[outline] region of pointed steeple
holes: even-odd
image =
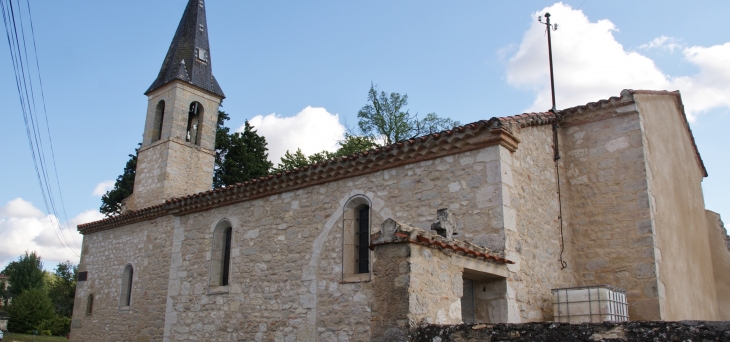
[[[189,83],[220,96],[226,97],[212,73],[212,64],[209,46],[205,7],[204,0],[189,0],[183,15],[170,46],[157,78],[147,90],[145,95],[176,79]]]

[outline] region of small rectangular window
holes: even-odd
[[[77,277],[77,281],[86,281],[87,279],[88,272],[86,271],[82,271],[84,272],[79,272]]]
[[[203,49],[199,48],[196,48],[196,57],[200,60],[206,62],[207,60],[207,51]]]
[[[91,315],[93,310],[93,301],[94,297],[92,293],[88,296],[87,303],[86,314],[89,315]]]

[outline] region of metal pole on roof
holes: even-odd
[[[549,13],[545,13],[546,22],[542,22],[542,16],[538,16],[538,21],[542,24],[546,26],[546,30],[548,41],[549,62],[550,72],[551,93],[552,97],[552,107],[550,111],[555,115],[553,126],[554,159],[557,179],[556,184],[558,200],[558,217],[560,224],[560,251],[559,262],[562,270],[563,269],[567,268],[567,262],[563,260],[563,255],[565,246],[564,243],[563,224],[561,192],[560,184],[559,161],[561,159],[559,151],[558,131],[559,123],[562,118],[556,107],[554,80],[551,37],[551,31],[556,31],[559,25],[555,24],[551,24],[550,19],[551,15]]]
[[[551,17],[550,13],[545,13],[546,22],[542,23],[542,16],[538,16],[538,21],[544,25],[546,25],[546,27],[548,42],[549,61],[550,73],[551,90],[552,98],[552,112],[557,113],[556,107],[555,92],[554,82],[553,63],[552,55],[551,38],[551,28],[553,31],[557,30],[558,26],[556,23],[551,25],[550,21],[550,17]]]

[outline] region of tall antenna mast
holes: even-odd
[[[552,101],[552,107],[550,111],[556,116],[552,126],[553,131],[554,159],[557,179],[556,184],[559,210],[558,217],[560,224],[560,249],[559,262],[562,270],[563,269],[567,268],[567,263],[563,259],[564,245],[563,222],[562,204],[561,195],[559,165],[559,159],[560,159],[558,135],[559,122],[561,121],[562,117],[556,108],[553,65],[552,54],[551,35],[551,31],[556,31],[559,25],[555,24],[551,24],[550,19],[551,15],[549,13],[545,13],[545,22],[542,21],[542,16],[537,17],[539,22],[546,26],[546,31],[548,39],[549,64],[550,68],[550,77]]]
[[[542,22],[542,16],[538,16],[538,21],[544,25],[546,25],[546,28],[548,40],[549,62],[550,70],[550,76],[552,99],[552,111],[557,114],[555,95],[554,79],[552,54],[551,39],[551,30],[556,31],[559,25],[550,23],[550,13],[546,13],[545,15],[546,22]]]

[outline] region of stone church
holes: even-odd
[[[77,226],[84,235],[70,339],[77,341],[376,341],[404,339],[411,327],[422,323],[443,324],[553,321],[552,289],[609,283],[626,291],[629,320],[730,320],[730,254],[720,216],[705,210],[701,182],[707,174],[687,121],[679,91],[623,90],[619,96],[568,109],[493,118],[344,157],[218,189],[212,189],[216,116],[224,93],[214,77],[203,0],[189,1],[157,77],[145,93],[149,102],[133,192],[120,215]]]

